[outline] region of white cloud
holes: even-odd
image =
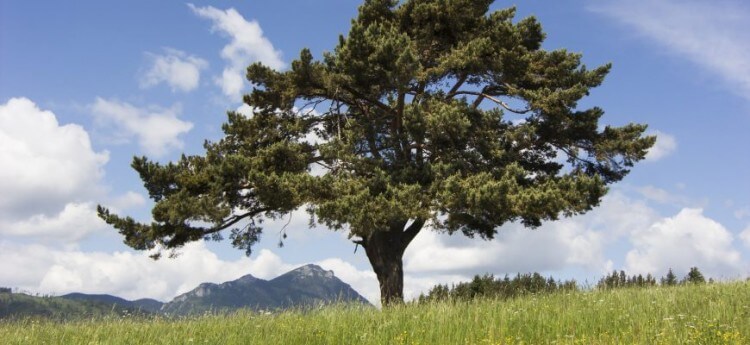
[[[184,247],[178,257],[173,259],[166,258],[155,261],[149,258],[146,253],[126,251],[119,251],[111,253],[64,250],[38,245],[23,245],[0,241],[0,280],[3,284],[33,292],[61,294],[77,291],[87,293],[109,293],[129,299],[148,297],[165,301],[194,288],[202,282],[222,282],[236,279],[248,273],[264,279],[272,278],[294,267],[283,263],[279,257],[267,250],[261,250],[255,260],[245,257],[229,261],[222,260],[204,246],[203,242],[192,243]],[[23,265],[18,265],[18,258],[23,258]]]
[[[436,276],[453,275],[460,277],[470,277],[476,274],[491,273],[498,275],[532,272],[539,272],[560,276],[570,275],[571,269],[588,276],[598,276],[613,269],[615,261],[623,261],[628,272],[661,275],[670,267],[683,274],[692,266],[697,266],[708,276],[719,278],[733,278],[744,274],[740,252],[734,247],[732,235],[719,223],[704,216],[699,209],[684,209],[673,217],[663,217],[643,202],[626,197],[616,189],[605,197],[600,206],[584,215],[548,223],[536,230],[529,230],[513,224],[503,227],[493,241],[470,239],[458,234],[451,236],[424,230],[407,250],[404,258],[406,274],[434,281]],[[739,236],[750,246],[750,228]],[[620,251],[627,255],[619,256]]]
[[[200,76],[201,70],[205,69],[208,65],[207,61],[175,49],[165,48],[165,55],[160,55],[149,53],[146,54],[150,60],[151,66],[140,78],[140,84],[142,88],[148,88],[162,83],[166,83],[171,87],[173,92],[179,91],[188,92],[193,90],[198,87],[200,80]]]
[[[646,198],[660,203],[667,203],[671,201],[673,197],[670,193],[665,190],[650,185],[648,186],[640,187],[637,189],[640,194]]]
[[[648,152],[645,158],[646,161],[657,161],[662,159],[676,151],[677,147],[677,142],[674,136],[658,131],[652,134],[656,135],[657,139],[655,144]]]
[[[750,248],[750,225],[748,225],[748,227],[743,231],[739,234],[739,238],[743,241],[744,245],[748,248]]]
[[[604,260],[603,253],[604,239],[602,233],[581,228],[575,221],[565,220],[549,224],[537,230],[528,230],[519,225],[505,226],[491,242],[478,239],[470,239],[458,234],[451,236],[436,233],[427,229],[417,237],[405,254],[405,270],[422,275],[429,273],[468,276],[485,273],[502,274],[513,274],[520,272],[560,271],[569,266],[576,266],[602,273]]]
[[[137,137],[140,147],[149,154],[157,156],[162,156],[172,149],[181,149],[184,144],[178,137],[192,129],[193,123],[180,120],[177,116],[182,112],[179,104],[167,109],[158,107],[139,108],[127,103],[114,100],[108,100],[97,98],[90,108],[96,119],[98,124],[102,126],[114,126],[116,131],[126,139],[133,136]]]
[[[593,11],[605,14],[634,29],[639,33],[668,49],[677,56],[685,58],[722,79],[732,91],[743,97],[750,99],[750,62],[747,58],[750,54],[750,41],[745,37],[750,29],[750,7],[744,1],[727,1],[667,0],[658,1],[642,0],[626,0],[624,1],[607,1],[597,2],[591,7]]]
[[[533,230],[527,229],[517,224],[512,224],[502,227],[494,240],[469,239],[460,234],[452,235],[440,234],[426,230],[419,234],[405,254],[405,270],[421,275],[434,274],[453,274],[461,276],[471,276],[484,273],[509,274],[532,272],[559,272],[573,268],[578,268],[593,274],[600,274],[610,269],[611,265],[605,253],[607,245],[640,228],[648,226],[658,218],[657,214],[643,203],[629,199],[616,190],[605,197],[600,206],[584,215],[543,224],[539,229]]]
[[[146,198],[142,195],[133,191],[129,191],[124,194],[117,197],[111,202],[111,206],[113,210],[118,212],[129,209],[135,207],[143,206],[146,202]]]
[[[217,77],[217,84],[221,87],[224,94],[236,100],[240,100],[244,84],[246,67],[251,63],[259,61],[272,68],[277,69],[282,69],[285,65],[281,58],[281,53],[274,48],[272,44],[264,35],[259,23],[254,20],[248,21],[233,8],[222,10],[210,6],[198,7],[188,3],[191,10],[198,16],[211,20],[213,24],[212,31],[217,31],[229,38],[230,42],[221,50],[221,55],[228,63],[220,77]]]
[[[646,199],[662,204],[669,204],[683,206],[700,207],[706,204],[707,200],[691,200],[691,198],[662,189],[651,185],[636,188],[636,191]]]
[[[236,279],[247,274],[264,279],[271,279],[301,265],[285,263],[279,256],[263,248],[255,258],[242,257],[235,260],[223,260],[206,248],[204,241],[187,244],[174,259],[165,258],[155,261],[147,257],[147,253],[136,253],[129,251],[119,251],[111,253],[62,250],[39,245],[22,245],[0,241],[0,280],[5,285],[28,291],[60,295],[68,292],[107,293],[130,299],[147,297],[167,301],[178,295],[191,290],[203,282],[219,283]],[[315,262],[326,270],[333,270],[338,278],[347,283],[376,305],[379,300],[379,289],[375,274],[370,270],[359,270],[351,264],[338,258],[329,258]],[[18,265],[18,258],[23,258],[24,265]]]
[[[242,104],[242,105],[238,107],[235,111],[240,114],[244,115],[246,117],[250,118],[254,116],[255,114],[256,109],[254,107],[250,106],[245,103]]]
[[[167,301],[178,295],[194,289],[198,284],[205,282],[219,283],[236,279],[247,274],[264,279],[272,279],[302,264],[289,264],[271,251],[262,248],[254,258],[242,257],[232,260],[223,260],[207,248],[204,242],[197,242],[186,245],[175,259],[163,258],[154,262],[145,252],[117,251],[111,253],[97,252],[85,252],[73,249],[65,249],[38,244],[24,245],[0,240],[0,280],[5,286],[16,287],[25,291],[59,295],[71,292],[104,293],[116,295],[127,299],[150,298]],[[365,297],[375,305],[379,304],[379,285],[371,268],[360,270],[350,263],[338,258],[328,258],[315,262],[325,269],[334,271],[335,275]],[[413,298],[438,283],[466,281],[464,276],[435,275],[427,277],[405,276],[405,292],[407,298]]]
[[[36,237],[38,240],[59,242],[60,241],[75,242],[94,232],[104,229],[106,225],[96,214],[95,206],[90,203],[68,203],[60,213],[53,216],[49,216],[43,213],[34,215],[27,219],[14,222],[8,222],[0,221],[0,234],[14,236]]]
[[[626,254],[626,267],[628,272],[637,273],[652,273],[656,275],[662,275],[670,268],[674,269],[676,274],[686,274],[690,267],[696,266],[709,276],[718,277],[733,278],[742,272],[740,253],[732,247],[733,235],[717,222],[704,216],[701,209],[695,209],[685,208],[676,215],[659,221],[649,227],[633,233],[630,238],[633,244],[633,249]]]
[[[74,124],[59,125],[55,113],[39,109],[31,100],[24,98],[13,98],[4,104],[0,104],[0,218],[7,222],[14,222],[25,219],[33,215],[46,215],[46,217],[59,213],[65,208],[102,193],[102,189],[99,184],[104,174],[104,166],[109,159],[107,151],[96,152],[92,149],[88,134],[81,126]]]

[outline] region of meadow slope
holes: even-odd
[[[410,304],[384,310],[351,306],[328,307],[317,310],[284,312],[279,314],[242,312],[227,316],[211,315],[175,320],[161,318],[147,319],[127,316],[60,323],[42,320],[7,321],[0,323],[0,338],[4,344],[335,344],[745,344],[750,343],[750,282],[733,282],[702,285],[562,293],[524,297],[505,301],[488,299],[469,301],[437,302],[425,304]]]

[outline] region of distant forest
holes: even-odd
[[[427,302],[435,300],[464,300],[484,297],[506,299],[525,295],[549,293],[568,291],[578,291],[584,288],[574,280],[556,280],[552,277],[546,278],[538,273],[519,274],[512,278],[508,276],[497,278],[490,274],[475,276],[472,281],[459,283],[451,286],[445,285],[436,285],[425,295],[420,295],[417,302]],[[641,288],[663,286],[671,286],[687,284],[699,284],[712,283],[713,279],[706,280],[704,276],[697,267],[692,267],[687,275],[680,280],[670,268],[666,275],[657,280],[653,275],[628,275],[623,271],[615,271],[599,280],[595,287],[596,289],[605,290],[621,288]]]

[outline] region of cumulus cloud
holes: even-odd
[[[68,203],[60,213],[52,216],[44,214],[37,214],[27,219],[14,222],[8,222],[0,221],[0,232],[4,235],[16,236],[35,237],[42,241],[51,241],[58,242],[60,241],[73,242],[77,241],[94,232],[104,229],[106,225],[96,214],[95,206],[90,203]]]
[[[559,273],[576,267],[598,276],[614,267],[607,245],[618,239],[629,239],[634,247],[627,255],[626,269],[630,272],[662,274],[670,266],[682,275],[690,266],[697,266],[711,277],[734,277],[742,272],[739,254],[732,246],[732,236],[718,223],[702,215],[700,210],[686,209],[673,217],[663,218],[639,201],[632,200],[615,191],[604,200],[601,207],[585,215],[547,224],[537,230],[528,230],[517,226],[503,229],[496,240],[489,242],[457,236],[447,236],[428,231],[421,233],[407,251],[405,258],[404,292],[407,299],[416,298],[436,284],[450,284],[469,280],[474,274],[491,273],[501,275],[519,272],[546,272],[559,277]],[[262,248],[254,258],[221,259],[202,242],[187,245],[176,259],[150,260],[146,253],[122,251],[112,253],[92,252],[47,247],[42,245],[22,245],[0,241],[0,282],[29,291],[59,294],[74,291],[93,293],[111,293],[132,299],[146,297],[168,300],[195,287],[202,282],[222,283],[249,273],[260,278],[271,279],[304,263],[291,263],[269,250]],[[333,272],[374,304],[379,304],[379,290],[377,280],[370,267],[359,267],[341,258],[329,257],[314,262]],[[302,236],[308,244],[331,239]],[[739,235],[750,247],[750,228]],[[297,239],[299,234],[295,231],[289,239]],[[294,217],[293,224],[305,217]],[[18,265],[17,258],[23,258],[23,265]]]
[[[207,248],[204,242],[197,242],[186,245],[175,259],[166,258],[155,261],[147,257],[147,253],[127,251],[118,251],[111,253],[56,249],[37,244],[23,245],[0,241],[0,279],[3,283],[26,291],[56,294],[75,292],[113,294],[127,299],[150,298],[167,301],[178,295],[191,290],[203,282],[219,283],[236,279],[247,274],[264,279],[271,279],[301,265],[284,262],[279,256],[263,248],[255,258],[242,257],[234,260],[223,260]],[[315,263],[326,269],[334,271],[335,275],[375,304],[379,302],[379,289],[375,275],[370,269],[360,270],[351,264],[338,258],[328,258]],[[24,258],[24,265],[16,264],[19,257]]]
[[[450,236],[429,231],[420,233],[406,252],[404,259],[406,276],[417,277],[433,283],[423,288],[422,292],[440,280],[458,279],[463,280],[476,274],[491,273],[496,275],[513,274],[517,272],[544,272],[558,276],[570,275],[571,270],[589,276],[598,276],[613,269],[616,261],[624,260],[624,268],[627,272],[662,275],[671,267],[679,274],[686,274],[690,267],[696,266],[709,276],[719,278],[732,278],[746,274],[740,252],[735,247],[732,234],[721,224],[703,215],[700,209],[685,208],[674,216],[664,217],[641,200],[633,200],[616,189],[605,197],[600,206],[586,214],[545,224],[537,230],[529,230],[513,224],[503,227],[493,241],[470,239],[460,235]],[[750,227],[739,236],[750,248]]]
[[[248,21],[238,12],[233,8],[222,10],[210,6],[198,7],[192,4],[187,4],[194,14],[212,21],[212,31],[219,32],[231,41],[221,51],[221,57],[227,61],[227,65],[220,76],[216,80],[217,84],[221,87],[224,94],[237,100],[241,98],[245,77],[245,69],[251,63],[259,61],[272,68],[277,69],[282,69],[285,65],[281,58],[281,54],[265,36],[258,22],[254,20]]]
[[[115,133],[119,134],[122,139],[126,140],[131,137],[136,137],[141,147],[146,153],[157,156],[162,156],[173,149],[181,149],[184,144],[178,137],[192,129],[193,124],[179,119],[178,115],[182,112],[179,104],[169,108],[162,108],[154,106],[143,108],[139,108],[128,103],[112,100],[97,98],[90,108],[99,126],[114,126]]]
[[[740,96],[750,99],[750,63],[747,58],[750,54],[750,42],[746,38],[746,34],[750,28],[750,24],[747,20],[750,15],[750,7],[746,2],[733,0],[711,1],[683,0],[665,0],[661,1],[639,0],[612,1],[597,1],[590,9],[612,18],[634,29],[642,35],[668,49],[679,57],[685,58],[720,78],[728,87]]]
[[[242,105],[238,107],[235,111],[240,114],[246,117],[250,118],[254,116],[255,114],[256,109],[253,107],[247,104],[243,103]]]
[[[645,158],[646,161],[657,161],[662,159],[673,153],[677,148],[677,142],[674,136],[658,131],[652,134],[656,135],[657,139],[655,144],[648,152]]]
[[[638,188],[638,192],[646,198],[660,203],[667,203],[674,199],[673,198],[672,194],[663,189],[658,188],[653,186],[646,186]]]
[[[405,270],[420,274],[428,273],[447,274],[466,276],[485,273],[506,274],[513,274],[518,272],[557,271],[565,269],[569,265],[583,267],[597,272],[605,270],[599,263],[604,263],[603,250],[604,243],[602,234],[596,231],[587,231],[578,227],[574,221],[567,220],[548,225],[539,230],[529,230],[517,225],[508,226],[499,232],[494,241],[485,241],[467,238],[460,235],[450,236],[430,231],[426,231],[418,236],[405,254]]]
[[[250,273],[261,278],[272,278],[294,267],[283,263],[279,257],[267,250],[261,250],[258,256],[254,259],[243,257],[236,260],[223,260],[206,248],[202,241],[185,246],[177,258],[154,261],[148,257],[146,253],[126,251],[118,251],[111,253],[56,249],[37,244],[31,245],[23,245],[0,241],[0,279],[4,284],[35,292],[62,294],[75,291],[87,293],[108,293],[131,299],[149,297],[165,301],[194,288],[202,282],[222,282],[236,279],[243,275]],[[24,258],[24,265],[17,265],[19,256]]]
[[[651,185],[639,187],[635,189],[640,195],[649,200],[657,202],[657,203],[696,207],[705,204],[705,201],[701,201],[691,200],[691,198],[662,189]]]
[[[173,92],[179,91],[188,92],[193,90],[198,87],[200,80],[200,76],[201,70],[205,69],[208,65],[207,61],[175,49],[165,48],[163,55],[148,53],[146,54],[150,61],[150,67],[140,78],[140,87],[145,88],[152,87],[161,83],[165,83],[169,85]]]
[[[405,270],[421,275],[430,274],[452,274],[460,276],[470,276],[483,273],[508,274],[531,272],[548,272],[561,271],[574,267],[597,274],[607,271],[611,267],[604,252],[607,245],[615,240],[651,223],[658,218],[657,214],[643,203],[629,199],[619,192],[612,192],[602,200],[601,206],[584,215],[546,223],[538,229],[534,230],[527,229],[517,224],[510,224],[501,228],[493,241],[467,238],[459,234],[451,236],[428,231],[419,234],[405,254]]]
[[[130,209],[136,207],[143,206],[146,202],[146,198],[142,195],[138,193],[132,191],[128,191],[112,200],[111,204],[112,210],[120,211]]]
[[[750,248],[750,224],[746,229],[739,234],[739,238],[743,241],[744,245],[748,248]]]
[[[674,269],[677,274],[686,274],[690,267],[698,266],[707,276],[732,278],[741,272],[741,261],[740,254],[733,246],[733,235],[719,223],[703,215],[702,209],[684,208],[677,215],[660,220],[649,227],[633,233],[630,238],[634,247],[626,254],[626,267],[629,272],[663,274],[670,268]]]
[[[102,192],[99,184],[104,174],[104,166],[109,158],[108,151],[96,152],[92,148],[88,133],[80,126],[75,124],[60,125],[55,114],[47,110],[42,110],[30,100],[25,98],[13,98],[4,104],[0,104],[0,219],[6,222],[16,222],[37,214],[39,223],[43,219],[49,220],[57,214],[70,216],[74,210],[78,210],[83,201]],[[64,208],[67,212],[60,213]]]

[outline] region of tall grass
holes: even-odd
[[[0,341],[4,344],[335,344],[750,344],[750,282],[735,283],[564,293],[523,297],[504,301],[496,300],[450,301],[406,305],[382,310],[350,306],[329,307],[311,311],[292,311],[276,314],[242,312],[227,316],[209,315],[179,320],[122,317],[60,323],[35,320],[0,322]]]

